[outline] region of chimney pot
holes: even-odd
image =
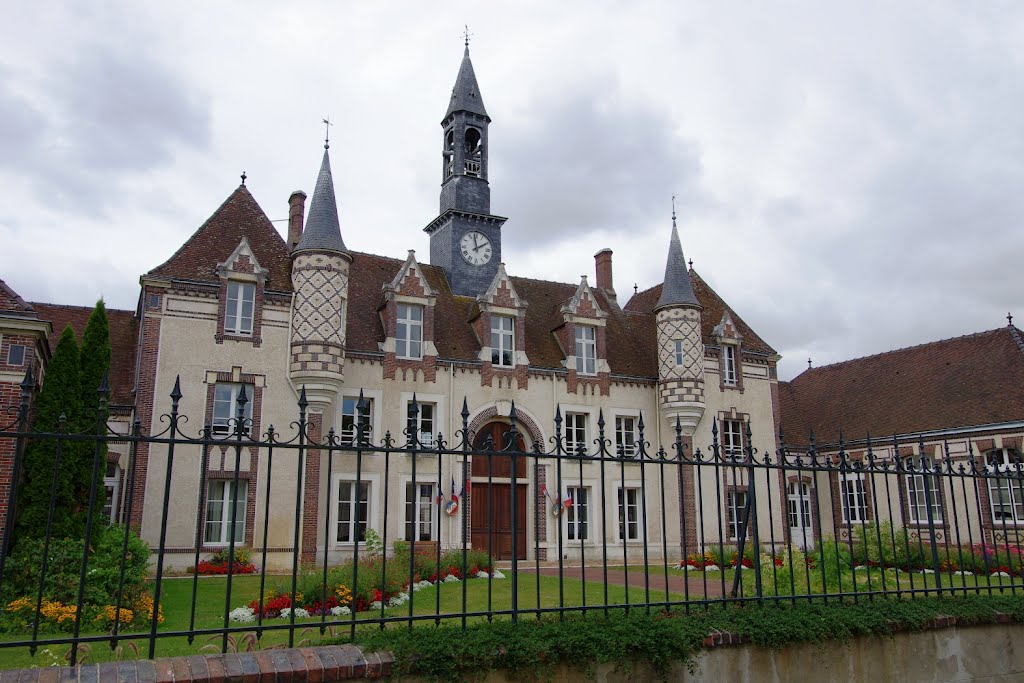
[[[289,251],[293,251],[302,237],[304,222],[305,205],[306,195],[303,191],[297,190],[292,193],[289,198],[289,212],[288,243]]]

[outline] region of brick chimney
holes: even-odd
[[[292,193],[289,199],[289,208],[288,245],[289,251],[293,250],[302,237],[306,195],[302,190],[297,190]]]
[[[604,291],[613,301],[616,297],[613,285],[612,264],[612,250],[609,248],[604,248],[595,254],[596,274],[596,286]]]

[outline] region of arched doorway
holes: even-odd
[[[471,510],[471,542],[474,549],[486,550],[490,548],[492,558],[498,560],[508,560],[513,558],[513,546],[517,559],[525,559],[527,547],[527,457],[515,457],[516,491],[512,492],[512,457],[498,452],[509,440],[510,424],[495,421],[485,424],[477,433],[473,442],[474,450],[485,451],[489,437],[495,454],[491,456],[474,456],[472,461]],[[515,448],[520,451],[525,451],[525,443],[521,433],[517,433]],[[513,494],[515,498],[515,513],[513,517]]]

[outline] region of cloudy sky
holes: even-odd
[[[296,188],[311,193],[322,151],[323,116],[332,119],[332,160],[345,242],[353,249],[401,257],[412,247],[426,260],[429,242],[421,229],[436,213],[440,174],[440,125],[463,51],[460,33],[468,22],[474,65],[490,116],[492,209],[506,217],[502,254],[513,275],[569,281],[593,272],[593,253],[611,246],[620,300],[661,280],[670,227],[670,197],[676,194],[684,250],[702,276],[784,357],[779,374],[792,378],[813,358],[816,365],[1004,325],[1008,310],[1022,315],[1024,229],[1024,6],[1017,2],[742,3],[603,1],[464,3],[244,2],[40,2],[6,13],[0,36],[0,276],[27,299],[87,305],[102,295],[111,307],[134,308],[139,276],[167,258],[248,174],[248,186],[272,220],[287,218],[287,195]]]

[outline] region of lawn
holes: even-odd
[[[410,603],[385,610],[385,619],[407,617],[411,608],[414,616],[441,615],[459,612],[507,612],[492,617],[497,620],[511,618],[512,580],[506,579],[490,581],[490,596],[486,579],[444,583],[414,592]],[[603,604],[604,584],[565,578],[560,589],[558,577],[542,576],[524,572],[519,574],[517,603],[519,610],[536,610],[538,602],[542,608],[583,605],[584,588],[587,606]],[[158,633],[188,630],[191,622],[192,578],[166,578],[162,586],[165,621],[160,625]],[[202,577],[198,582],[194,623],[196,629],[220,629],[224,624],[226,577]],[[34,658],[25,647],[0,649],[0,665],[2,669],[63,664],[69,645],[40,646]],[[191,645],[185,636],[169,636],[156,639],[156,656],[174,656],[221,650],[221,635],[198,635]],[[242,607],[259,596],[259,576],[238,576],[233,578],[231,608]],[[295,621],[305,627],[295,630],[294,645],[319,643],[322,618],[318,616]],[[80,647],[79,659],[84,651],[88,662],[106,661],[116,657],[107,640]],[[259,647],[279,646],[288,644],[288,630],[265,628],[259,639]],[[148,653],[148,639],[121,642],[121,656],[127,658],[145,657]],[[328,615],[328,637],[348,634],[354,625],[350,616],[335,617]],[[257,623],[242,624],[231,622],[228,627],[242,629],[231,638],[245,648],[245,634],[257,632]],[[626,592],[622,586],[608,585],[609,604],[625,604]],[[359,624],[365,620],[381,618],[381,611],[357,613],[356,628],[381,628],[378,624]],[[415,619],[416,626],[428,626],[446,622],[461,623],[461,617]],[[288,623],[284,618],[264,619],[265,627],[281,626]],[[288,577],[272,577],[267,580],[267,588],[276,583],[288,585]],[[631,604],[643,599],[643,592],[632,588],[629,595]],[[390,628],[407,627],[409,621],[390,623]],[[486,620],[482,615],[466,619],[469,623]],[[526,612],[521,618],[535,619],[536,612]],[[25,638],[5,636],[0,642]],[[672,595],[671,600],[682,600],[682,595]],[[129,642],[137,643],[138,655],[133,646]],[[463,611],[463,586],[466,593]]]

